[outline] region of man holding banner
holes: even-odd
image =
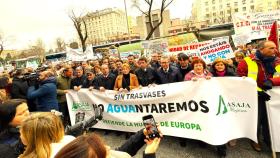
[[[257,133],[258,137],[258,142],[260,142],[260,138],[261,130],[262,128],[262,133],[264,138],[264,142],[270,147],[271,146],[269,129],[267,115],[266,105],[266,101],[270,100],[270,96],[264,91],[272,89],[272,86],[280,86],[280,59],[275,56],[277,51],[275,43],[271,41],[263,41],[259,43],[258,49],[255,54],[245,58],[238,64],[237,72],[239,76],[247,76],[253,79],[257,82],[258,98],[258,129]],[[252,143],[252,145],[256,151],[261,151],[261,146],[256,143]]]

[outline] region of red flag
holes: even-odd
[[[272,26],[271,29],[270,34],[268,38],[268,40],[272,41],[276,44],[277,52],[278,53],[276,53],[278,57],[280,57],[279,50],[279,41],[278,37],[279,39],[278,34],[277,21],[275,21]]]

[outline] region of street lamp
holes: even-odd
[[[129,45],[131,42],[130,38],[131,39],[130,37],[130,33],[129,26],[127,13],[126,0],[124,0],[125,11],[126,15],[127,27],[128,31],[128,35]]]

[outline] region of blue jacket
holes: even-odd
[[[57,110],[58,111],[57,91],[56,88],[56,81],[55,77],[51,77],[41,82],[39,88],[37,89],[36,90],[34,86],[29,87],[28,91],[27,98],[32,100],[37,99],[37,111],[50,111],[53,109]]]

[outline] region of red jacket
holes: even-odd
[[[257,83],[258,87],[263,88],[263,84],[265,80],[265,69],[263,65],[259,59],[253,54],[249,56],[251,57],[250,58],[257,63],[258,67],[258,72]],[[245,60],[242,60],[238,65],[237,72],[238,76],[247,76],[248,72],[248,66]],[[274,87],[275,86],[280,86],[280,77],[273,78],[273,75],[271,74],[267,77],[272,81]],[[280,58],[277,57],[275,60],[274,65],[275,68],[278,65],[280,65]]]

